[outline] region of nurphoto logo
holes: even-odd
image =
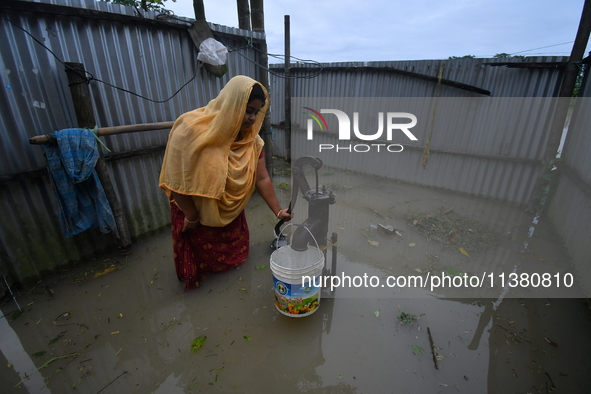
[[[417,124],[417,117],[411,113],[403,112],[387,112],[384,116],[384,112],[377,112],[378,126],[378,130],[371,134],[365,134],[360,131],[359,123],[359,112],[353,112],[353,120],[352,124],[349,116],[343,111],[336,109],[321,109],[318,111],[308,107],[302,107],[309,112],[303,112],[310,117],[307,121],[307,140],[313,140],[314,134],[314,122],[318,125],[321,131],[329,132],[328,125],[325,118],[322,114],[332,114],[336,116],[338,123],[338,139],[341,141],[350,141],[352,135],[351,130],[358,140],[365,141],[379,141],[382,137],[384,133],[384,124],[385,122],[386,140],[389,142],[393,141],[394,133],[402,132],[409,140],[414,141],[418,140],[414,134],[409,130]],[[373,151],[380,152],[382,148],[386,151],[396,153],[403,151],[403,145],[396,143],[376,143],[369,143],[342,145],[336,144],[319,144],[319,152],[326,150],[330,150],[352,152],[366,152]],[[406,121],[400,122],[401,118]]]

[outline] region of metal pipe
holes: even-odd
[[[331,237],[332,251],[331,272],[329,273],[333,276],[337,275],[336,274],[337,254],[338,238],[338,234],[334,232],[333,232]]]

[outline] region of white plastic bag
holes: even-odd
[[[220,66],[225,64],[227,60],[227,56],[228,52],[226,47],[218,41],[212,38],[208,38],[202,42],[199,47],[199,52],[197,56],[197,60],[216,66]]]

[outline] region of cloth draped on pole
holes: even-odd
[[[50,139],[55,139],[57,143],[43,146],[48,164],[50,180],[54,190],[57,204],[58,214],[64,235],[69,238],[90,228],[99,228],[101,232],[106,233],[113,231],[117,236],[118,232],[112,210],[95,168],[99,155],[97,147],[97,140],[89,129],[76,128],[55,131],[49,135]]]

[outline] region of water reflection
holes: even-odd
[[[21,379],[14,387],[24,386],[30,393],[52,393],[45,385],[41,372],[37,371],[33,361],[22,345],[17,333],[10,327],[6,318],[0,310],[0,350],[6,359],[6,363],[7,367],[13,369]],[[8,389],[6,383],[3,379],[5,388]]]

